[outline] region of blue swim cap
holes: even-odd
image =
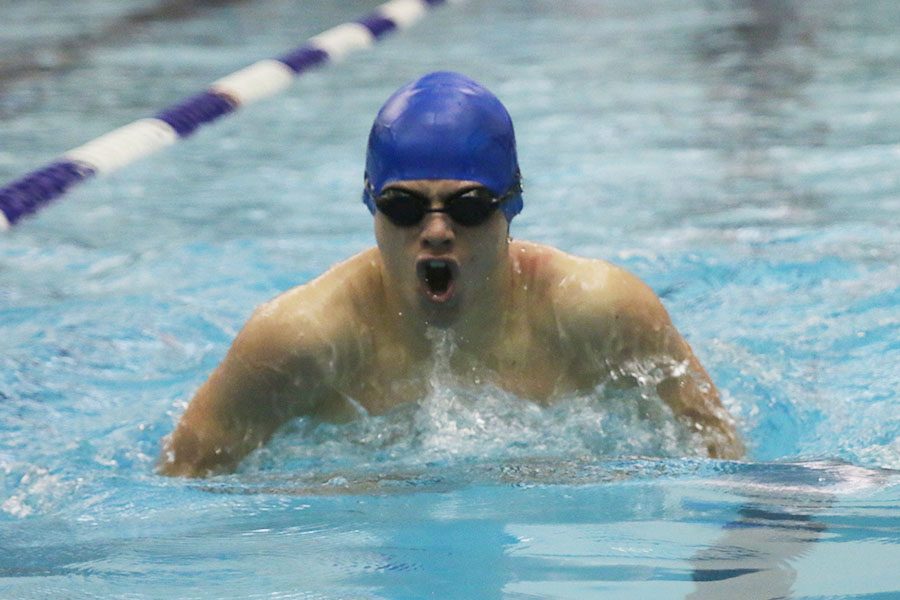
[[[424,179],[445,179],[477,181],[499,197],[521,185],[512,120],[502,103],[488,90],[468,77],[452,72],[437,72],[428,74],[401,88],[390,97],[380,110],[371,129],[368,144],[363,201],[374,215],[376,210],[374,199],[387,184],[398,181]],[[522,210],[523,203],[520,190],[500,207],[508,221]]]

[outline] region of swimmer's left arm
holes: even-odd
[[[666,375],[656,386],[658,394],[669,406],[675,415],[699,433],[706,445],[709,456],[714,458],[735,459],[743,456],[744,448],[735,431],[732,419],[723,406],[716,387],[688,344],[675,327],[660,300],[650,288],[633,275],[625,274],[623,278],[623,291],[627,292],[627,302],[617,307],[623,338],[633,342],[625,345],[625,354],[632,354],[631,358],[660,361]]]
[[[732,459],[742,457],[744,448],[734,428],[733,421],[723,406],[715,386],[688,344],[676,329],[660,300],[650,288],[636,277],[617,267],[603,263],[595,268],[603,282],[603,300],[595,304],[594,319],[601,321],[583,329],[597,336],[592,344],[615,365],[626,371],[629,364],[652,362],[664,372],[663,379],[655,386],[659,395],[677,417],[699,433],[705,443],[710,457]]]

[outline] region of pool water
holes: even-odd
[[[892,3],[573,0],[466,1],[436,10],[411,30],[299,79],[285,94],[249,107],[142,163],[85,184],[0,240],[0,598],[27,598],[896,598],[900,597],[900,165],[900,15]],[[506,103],[516,123],[527,203],[511,234],[624,265],[653,286],[718,386],[749,448],[746,461],[705,460],[665,419],[649,423],[638,417],[638,396],[589,395],[544,410],[491,388],[468,390],[437,369],[427,398],[384,415],[337,426],[298,419],[234,473],[197,481],[158,477],[154,470],[161,442],[256,305],[373,243],[371,218],[359,201],[365,138],[377,107],[400,84],[435,69],[457,69],[488,85]],[[280,54],[323,30],[369,13],[377,1],[214,0],[190,4],[153,0],[20,3],[0,0],[0,180],[6,182],[115,127],[157,112],[253,61]]]

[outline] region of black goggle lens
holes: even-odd
[[[487,189],[476,189],[446,199],[444,208],[432,209],[426,199],[420,196],[399,190],[389,190],[375,200],[376,206],[391,222],[400,227],[410,227],[419,224],[426,214],[433,212],[444,212],[455,222],[464,226],[476,226],[486,222],[500,205],[502,200],[495,197]]]

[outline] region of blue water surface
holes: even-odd
[[[0,598],[798,598],[900,598],[900,167],[900,14],[892,2],[537,0],[468,0],[435,10],[414,28],[299,79],[286,93],[248,107],[167,150],[105,178],[91,181],[0,239]],[[466,390],[436,371],[431,393],[415,405],[338,426],[298,419],[233,473],[194,482],[155,475],[160,444],[256,305],[373,243],[370,216],[359,201],[366,134],[377,107],[399,85],[436,68],[459,70],[485,83],[506,103],[516,123],[527,203],[511,234],[624,265],[652,285],[716,383],[750,450],[744,462],[706,460],[666,422],[646,423],[630,398],[578,397],[543,410],[493,389]],[[101,134],[185,99],[227,73],[295,47],[314,34],[369,13],[378,2],[104,0],[0,2],[0,181],[8,181]]]

